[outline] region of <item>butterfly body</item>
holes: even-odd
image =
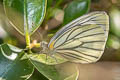
[[[109,19],[108,15],[104,12],[101,12],[97,11],[85,15],[75,20],[74,20],[70,23],[65,26],[56,33],[50,41],[47,47],[48,51],[47,53],[49,53],[53,55],[59,55],[66,59],[67,59],[72,62],[83,63],[90,63],[98,61],[102,55],[104,51],[105,45],[107,40],[109,28]]]

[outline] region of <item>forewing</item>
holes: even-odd
[[[73,62],[86,63],[96,62],[101,56],[103,53],[105,46],[108,35],[109,25],[109,20],[107,14],[104,12],[95,12],[88,14],[75,20],[61,29],[61,30],[56,33],[56,34],[51,40],[48,46],[50,49],[53,48],[53,50],[56,50],[56,54],[58,53],[60,55],[69,60]],[[54,47],[49,47],[52,46]]]
[[[102,28],[106,31],[107,30],[108,32],[109,28],[109,19],[107,14],[105,13],[107,12],[101,11],[95,11],[97,12],[92,12],[83,16],[76,19],[71,22],[60,29],[55,35],[55,36],[52,37],[48,45],[48,48],[52,42],[59,37],[64,33],[70,29],[74,27],[76,27],[76,25],[81,25],[92,24],[96,24],[101,26],[101,28]]]

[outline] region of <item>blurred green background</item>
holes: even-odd
[[[106,47],[105,52],[102,57],[101,60],[102,61],[116,61],[114,62],[120,61],[120,0],[88,0],[88,3],[84,3],[85,0],[48,0],[47,6],[47,10],[45,18],[42,24],[38,30],[32,35],[32,40],[36,40],[40,41],[44,40],[49,41],[49,40],[55,33],[57,31],[63,26],[68,23],[75,18],[76,18],[83,15],[83,14],[94,11],[106,11],[108,14],[110,18],[110,28],[109,37],[107,42],[107,46]],[[5,43],[7,43],[12,44],[21,48],[25,48],[25,40],[24,36],[23,36],[15,30],[9,22],[5,15],[5,14],[2,2],[4,1],[0,0],[0,44]],[[81,10],[77,10],[76,6],[74,5],[79,5]],[[80,1],[83,1],[83,3],[79,4],[77,3]],[[44,78],[40,80],[47,80]],[[37,70],[35,74],[37,74],[38,73]],[[36,75],[33,75],[33,77],[36,77]],[[77,14],[74,12],[78,11]],[[33,79],[31,78],[30,80],[35,80]],[[68,13],[72,12],[71,13],[71,14]],[[78,2],[74,2],[77,1],[78,1]],[[17,18],[16,15],[15,17]],[[71,16],[73,17],[68,17]],[[38,79],[34,79],[36,80]],[[39,74],[37,76],[39,75],[40,76]]]

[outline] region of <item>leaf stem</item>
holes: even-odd
[[[26,5],[27,1],[26,3],[27,0],[24,0],[24,20],[25,32],[26,45],[26,47],[28,50],[29,53],[31,49],[30,48],[30,41],[29,28],[28,21],[27,8],[27,3]]]
[[[26,46],[29,50],[30,46],[30,37],[28,32],[27,31],[25,36],[26,40]]]

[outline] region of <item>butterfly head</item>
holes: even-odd
[[[40,45],[43,49],[48,48],[48,43],[44,41],[43,41],[39,43],[41,44]]]

